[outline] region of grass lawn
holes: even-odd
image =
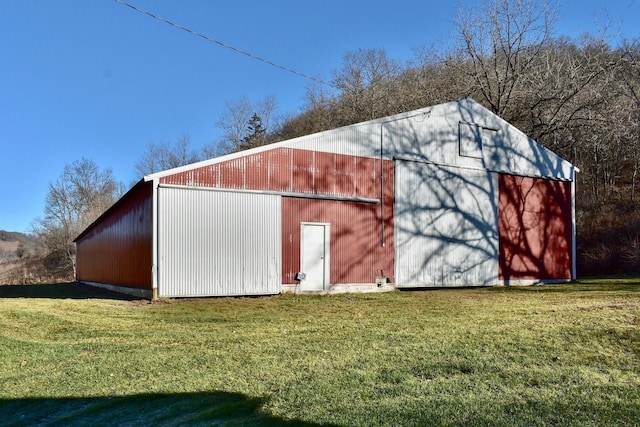
[[[48,285],[37,287],[0,286],[0,425],[306,425],[382,426],[519,425],[638,425],[640,421],[640,279],[582,281],[571,285],[444,290],[327,296],[278,296],[262,298],[189,299],[153,302],[115,298],[111,294],[90,292],[78,285]]]

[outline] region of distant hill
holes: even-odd
[[[24,233],[0,230],[0,284],[4,282],[16,268],[23,266],[25,262],[42,253],[42,251],[35,236]]]
[[[37,239],[33,235],[17,232],[0,230],[0,262],[5,261],[19,259],[28,256],[33,256],[40,252],[39,249]]]
[[[0,241],[10,242],[13,241],[22,241],[29,238],[30,236],[24,233],[7,231],[3,230],[0,230]]]
[[[73,271],[53,267],[44,250],[36,236],[24,233],[0,230],[0,285],[42,284],[47,283],[60,283],[74,280]]]

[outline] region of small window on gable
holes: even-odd
[[[481,126],[471,123],[459,122],[459,156],[482,159],[482,137],[483,129]]]

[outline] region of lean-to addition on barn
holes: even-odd
[[[77,238],[77,280],[153,297],[263,295],[290,291],[305,292],[365,291],[378,289],[492,285],[563,281],[575,279],[575,167],[469,98],[289,140],[145,176],[122,198]]]

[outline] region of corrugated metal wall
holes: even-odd
[[[529,178],[509,175],[499,175],[499,191],[500,279],[506,281],[522,279],[557,279],[568,280],[572,279],[572,216],[571,182]]]
[[[331,261],[329,283],[334,284],[374,283],[376,275],[383,273],[393,281],[394,277],[393,210],[393,198],[387,199],[388,206],[385,210],[385,225],[384,229],[385,247],[382,246],[382,232],[380,204],[374,204],[338,201],[283,198],[282,255],[282,278],[284,284],[296,284],[295,275],[300,269],[300,235],[302,222],[331,223],[330,256]]]
[[[292,284],[300,265],[300,222],[331,223],[331,283],[370,283],[379,270],[395,279],[399,286],[487,285],[498,281],[499,240],[505,249],[499,277],[527,276],[522,271],[533,268],[522,255],[515,255],[518,243],[512,234],[524,232],[526,225],[514,230],[511,220],[500,219],[504,228],[498,238],[498,172],[573,181],[576,169],[473,100],[466,99],[302,137],[246,152],[148,176],[150,183],[141,183],[78,240],[78,279],[150,288],[152,283],[153,225],[152,185],[159,184],[158,277],[159,295],[237,295],[279,292],[281,283]],[[550,208],[557,219],[542,227],[555,230],[550,235],[538,233],[537,238],[560,254],[573,243],[565,214],[572,205],[568,183],[543,191],[537,181],[532,181],[541,201],[554,192],[562,193]],[[501,212],[512,212],[516,205],[505,199],[521,197],[524,186],[500,182],[518,189],[501,192]],[[281,195],[208,191],[200,187],[273,192]],[[384,197],[379,201],[382,182],[380,165],[384,165]],[[564,254],[548,262],[565,266]],[[397,164],[395,187],[393,178],[394,160]],[[551,271],[545,256],[544,272]],[[566,270],[550,274],[565,277]],[[310,200],[315,197],[345,200]],[[532,257],[541,253],[531,250]]]
[[[374,198],[379,196],[379,160],[361,157],[286,148],[277,148],[218,163],[197,168],[161,178],[161,183],[190,186],[287,192],[354,197]]]
[[[197,189],[186,187],[161,187],[158,191],[158,254],[159,260],[158,283],[158,295],[163,297],[192,296],[257,295],[280,293],[281,288],[281,197],[273,195]]]
[[[355,187],[357,194],[369,198],[379,198],[379,203],[368,203],[283,197],[282,254],[282,278],[284,284],[296,284],[295,275],[300,269],[300,224],[304,222],[325,223],[331,224],[330,249],[330,284],[341,284],[374,283],[376,275],[382,273],[393,280],[394,270],[394,179],[393,162],[387,160],[383,164],[383,175],[380,174],[380,162],[375,159],[367,159],[345,156],[339,156],[342,160],[343,170],[353,167],[356,172],[350,175],[349,183]],[[383,182],[384,177],[384,199],[380,198],[380,193]]]
[[[152,183],[141,182],[136,186],[105,214],[103,218],[85,231],[77,241],[77,280],[117,285],[146,288],[151,289],[152,285]]]
[[[519,130],[471,99],[465,99],[374,120],[291,140],[290,145],[300,149],[338,153],[366,157],[380,157],[381,139],[384,159],[405,158],[451,166],[486,169],[496,172],[512,173],[525,176],[544,177],[572,181],[575,169],[572,165],[533,140]],[[480,158],[460,155],[460,124],[468,126],[463,133],[471,132],[471,137],[482,141],[482,154]]]
[[[384,202],[374,203],[283,197],[282,206],[282,234],[276,239],[282,242],[281,259],[282,284],[296,284],[295,275],[300,269],[300,222],[321,222],[331,224],[331,262],[330,282],[336,284],[374,283],[376,274],[383,273],[393,278],[393,188],[393,162],[386,161],[382,172],[379,159],[286,148],[276,148],[178,173],[161,178],[161,185],[170,185],[281,192],[287,194],[353,198],[379,200],[382,182],[381,173],[384,173],[386,195]],[[179,242],[167,242],[166,229],[159,232],[160,245],[167,251]],[[251,217],[241,214],[236,220],[251,221]],[[215,243],[222,248],[231,243],[226,240]],[[161,274],[160,283],[166,281],[166,272]],[[174,277],[176,289],[172,292],[178,292],[178,277]],[[174,204],[161,198],[161,205]],[[385,247],[381,246],[383,228]],[[385,221],[383,226],[381,221],[383,209]],[[216,292],[231,292],[230,288]],[[225,204],[221,204],[226,211],[230,208]],[[165,260],[161,257],[160,264],[166,264]],[[182,217],[182,222],[191,220]],[[215,258],[221,254],[210,255]],[[258,209],[250,212],[262,212]]]
[[[492,172],[438,166],[427,163],[396,161],[396,199],[395,210],[397,287],[461,286],[494,284],[498,281],[497,178]]]

